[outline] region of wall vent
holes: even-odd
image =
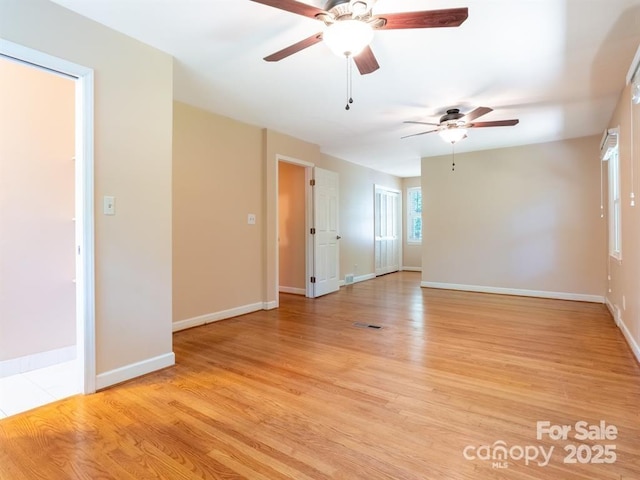
[[[349,274],[345,275],[345,285],[352,284],[354,283],[354,274]]]

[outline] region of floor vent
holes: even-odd
[[[360,322],[356,322],[353,324],[355,327],[362,328],[366,328],[373,329],[377,330],[382,329],[382,326]]]

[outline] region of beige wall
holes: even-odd
[[[263,130],[184,104],[176,103],[174,109],[173,223],[174,299],[174,322],[181,322],[174,328],[182,328],[234,314],[243,309],[273,308],[277,302],[276,270],[278,223],[278,170],[287,170],[283,158],[307,162],[338,173],[340,177],[341,278],[347,273],[374,274],[373,206],[375,183],[400,190],[401,179],[322,154],[317,146],[270,130]],[[247,213],[257,213],[257,226],[247,225]],[[304,289],[304,275],[301,284],[284,285],[285,278],[281,272],[282,285]],[[296,283],[300,272],[304,273],[304,264],[296,268]],[[300,227],[304,229],[304,220],[300,219]],[[296,167],[302,175],[303,167]]]
[[[620,309],[621,326],[631,338],[637,355],[640,359],[640,216],[640,189],[638,179],[640,172],[640,105],[631,106],[629,86],[622,94],[609,126],[611,128],[620,126],[619,146],[621,173],[622,225],[622,259],[619,263],[615,258],[608,257],[608,267],[611,278],[607,300],[609,304]],[[633,190],[636,200],[636,207],[630,207],[630,195]],[[635,185],[632,185],[631,167],[634,169]],[[605,207],[605,213],[609,210]]]
[[[317,163],[318,167],[338,172],[340,179],[339,199],[340,211],[340,268],[339,276],[343,281],[346,274],[353,274],[357,277],[375,274],[375,247],[374,206],[375,184],[397,190],[401,190],[401,179],[397,177],[383,173],[326,155],[322,155]]]
[[[456,170],[451,172],[451,156],[422,159],[423,218],[425,226],[422,262],[422,282],[431,282],[598,296],[603,297],[606,288],[605,225],[599,216],[600,194],[599,136],[571,140],[456,155]]]
[[[75,345],[75,271],[74,194],[75,82],[69,78],[0,58],[0,361]]]
[[[306,290],[306,280],[305,276],[306,266],[306,236],[305,223],[306,219],[305,172],[304,167],[281,161],[278,166],[278,219],[279,231],[278,235],[279,261],[279,288]]]
[[[0,35],[5,39],[93,69],[95,73],[95,170],[96,350],[97,372],[102,373],[157,357],[170,357],[172,348],[171,326],[171,201],[172,77],[172,57],[45,0],[3,0],[0,4]],[[105,194],[116,196],[117,212],[115,216],[102,216],[102,198]]]
[[[392,176],[321,153],[317,146],[268,129],[265,133],[266,196],[265,207],[267,222],[265,233],[266,257],[265,280],[265,301],[272,306],[276,300],[275,271],[275,254],[277,246],[276,219],[276,163],[279,155],[311,163],[318,167],[339,173],[339,183],[340,247],[340,278],[344,279],[345,274],[353,273],[357,276],[374,274],[374,188],[376,184],[395,189],[401,189],[401,180],[397,177]]]
[[[402,192],[403,216],[402,220],[403,236],[403,267],[412,270],[420,270],[422,262],[422,244],[410,243],[407,242],[408,235],[407,234],[407,191],[409,188],[421,186],[421,177],[402,178]]]
[[[264,222],[262,211],[262,130],[176,101],[174,108],[173,181],[173,293],[174,297],[173,316],[174,322],[262,302],[262,266],[263,262],[262,233]],[[249,213],[256,214],[256,225],[248,225]]]

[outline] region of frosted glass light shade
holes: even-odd
[[[635,75],[637,76],[636,77],[632,85],[632,100],[635,105],[640,104],[640,73]]]
[[[373,38],[373,30],[371,26],[364,22],[356,20],[340,20],[330,25],[323,34],[323,40],[333,53],[339,56],[357,56],[365,47],[369,45]]]
[[[455,143],[461,140],[466,136],[467,132],[466,128],[461,128],[451,127],[453,128],[448,128],[441,130],[438,132],[440,136],[445,142],[450,143]]]

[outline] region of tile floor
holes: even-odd
[[[78,366],[76,361],[70,361],[16,375],[0,378],[0,419],[44,405],[76,394],[80,392],[77,370]]]

